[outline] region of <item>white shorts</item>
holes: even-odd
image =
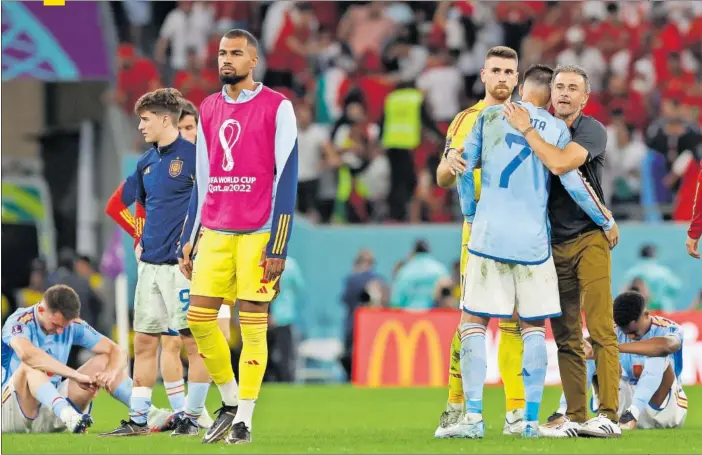
[[[177,265],[159,265],[140,262],[138,266],[138,278],[135,295],[134,328],[136,332],[151,334],[160,334],[171,330],[175,332],[188,328],[187,319],[187,311],[189,306],[190,292],[190,282],[182,273]]]
[[[680,428],[684,424],[687,414],[688,401],[682,388],[679,384],[676,378],[665,400],[660,409],[655,409],[649,404],[641,412],[637,424],[637,428],[642,429]],[[625,379],[621,379],[619,391],[619,416],[631,406],[636,386]]]
[[[512,318],[516,306],[519,317],[524,320],[537,320],[560,316],[561,312],[557,275],[552,256],[544,263],[536,265],[526,265],[501,262],[469,253],[463,281],[463,290],[461,300],[461,309],[466,312],[478,316],[500,318]]]
[[[20,406],[19,402],[15,389],[13,379],[11,378],[2,393],[2,433],[51,433],[62,432],[66,430],[66,425],[53,412],[51,408],[40,405],[36,418],[32,419],[26,417]],[[58,385],[58,394],[64,397],[68,397],[68,380],[64,380]],[[82,413],[90,413],[91,404]]]
[[[220,308],[218,315],[218,319],[230,319],[231,317],[231,309],[229,305],[222,304]]]

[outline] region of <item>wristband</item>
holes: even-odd
[[[531,131],[535,129],[533,126],[529,126],[528,128],[523,131],[522,130],[522,135],[526,137],[527,134]]]

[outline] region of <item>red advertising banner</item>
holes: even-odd
[[[443,386],[447,384],[450,349],[450,344],[460,319],[460,313],[456,310],[433,310],[420,312],[385,309],[362,308],[357,310],[355,316],[352,382],[357,386],[374,387],[384,387]],[[684,330],[682,384],[702,384],[702,312],[681,312],[663,315],[680,324]],[[501,384],[497,363],[499,336],[497,320],[492,320],[486,335],[488,361],[487,384]],[[548,367],[546,382],[549,386],[560,384],[557,357],[557,348],[548,323],[547,332]]]

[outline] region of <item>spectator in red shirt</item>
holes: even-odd
[[[202,67],[199,62],[198,54],[196,49],[189,49],[186,68],[177,72],[174,78],[173,86],[181,92],[185,98],[191,101],[195,106],[199,106],[204,99],[212,93],[218,90],[220,83],[216,73],[207,67]]]
[[[699,260],[701,256],[699,250],[699,240],[702,235],[702,162],[700,162],[700,168],[697,180],[693,206],[692,213],[692,218],[686,243],[686,247],[689,255]]]
[[[695,78],[693,73],[684,70],[682,66],[681,55],[676,52],[671,52],[667,58],[667,77],[661,81],[664,88],[663,91],[664,96],[676,93],[685,93],[689,87],[695,84]]]
[[[146,58],[138,56],[134,47],[130,44],[123,43],[118,47],[117,56],[117,79],[116,90],[114,96],[115,100],[126,112],[131,113],[137,100],[145,93],[155,90],[161,86],[158,69],[152,61]]]
[[[672,52],[682,52],[682,37],[679,30],[674,23],[669,22],[668,18],[664,15],[654,15],[652,20],[653,30],[652,55],[656,74],[656,80],[663,81],[668,78],[668,54]]]
[[[628,48],[631,41],[631,31],[627,25],[619,18],[619,7],[616,2],[607,3],[607,16],[600,26],[600,38],[598,42],[594,43],[600,50],[605,58],[609,60],[618,50]]]
[[[548,8],[542,18],[535,23],[528,38],[524,47],[524,51],[527,55],[528,65],[533,61],[546,62],[554,62],[556,56],[562,48],[566,29],[561,22],[564,16],[563,11],[560,5],[556,5]]]

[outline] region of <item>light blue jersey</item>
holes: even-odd
[[[434,305],[434,294],[437,283],[441,278],[450,276],[447,268],[428,253],[416,253],[398,272],[393,284],[390,302],[390,306],[394,308],[413,309],[418,310],[431,309]]]
[[[651,316],[652,324],[649,330],[644,336],[637,340],[625,334],[617,326],[616,331],[618,342],[620,345],[636,341],[640,341],[658,337],[672,336],[677,338],[681,345],[680,349],[674,353],[668,356],[671,365],[675,375],[678,380],[683,368],[683,332],[681,327],[675,322],[659,316]],[[632,384],[636,384],[643,371],[645,363],[650,357],[633,354],[620,353],[620,361],[623,372],[623,376]]]
[[[104,337],[84,321],[75,322],[71,324],[59,335],[46,335],[39,325],[37,318],[37,304],[31,307],[19,309],[9,316],[2,329],[2,388],[4,389],[8,380],[21,364],[19,357],[14,351],[10,343],[13,338],[26,338],[35,346],[41,349],[49,355],[63,364],[67,363],[72,346],[76,345],[91,350]],[[62,378],[58,376],[52,376],[51,381],[56,386],[61,382]]]
[[[530,265],[540,264],[548,260],[551,254],[550,243],[550,226],[547,207],[551,173],[533,152],[522,134],[511,126],[503,115],[503,105],[485,107],[464,144],[464,156],[468,168],[458,181],[459,196],[463,213],[467,220],[473,222],[469,250],[472,254],[500,261]],[[604,213],[593,192],[576,169],[560,177],[564,187],[585,212],[600,226],[610,229],[614,222],[608,213]],[[539,108],[527,102],[520,102],[530,113],[532,125],[546,142],[562,149],[571,141],[570,132],[565,122],[552,116],[545,109]],[[480,204],[475,203],[473,169],[482,167]]]

